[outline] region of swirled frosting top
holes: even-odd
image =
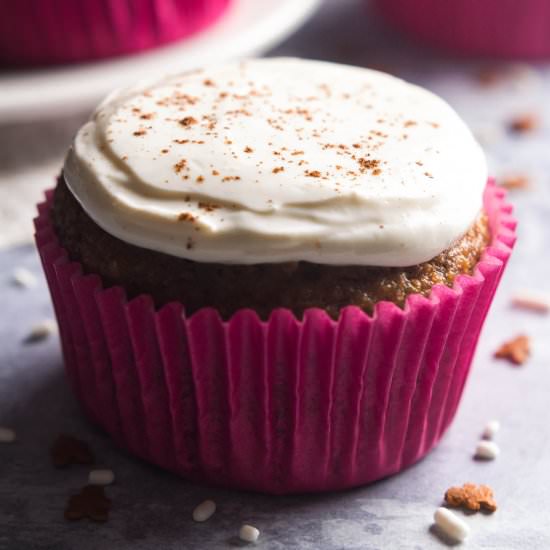
[[[283,58],[251,60],[173,76],[114,92],[96,110],[91,120],[80,129],[65,162],[64,173],[68,186],[88,214],[107,232],[131,244],[196,261],[245,264],[304,260],[324,264],[388,266],[409,266],[431,259],[462,236],[480,212],[487,171],[484,155],[465,124],[447,103],[426,90],[377,71],[310,60]]]

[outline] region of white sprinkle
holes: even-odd
[[[486,425],[482,433],[482,437],[485,439],[492,439],[499,430],[500,428],[500,422],[497,420],[490,420]]]
[[[457,541],[462,541],[470,534],[470,528],[464,521],[451,511],[443,507],[439,507],[434,514],[434,520],[439,529],[447,536]]]
[[[515,293],[512,297],[512,305],[515,307],[541,313],[548,313],[550,310],[550,295],[546,293],[527,290],[523,290]]]
[[[475,454],[475,457],[487,460],[493,460],[500,454],[500,450],[497,444],[491,441],[482,440],[478,443]]]
[[[45,339],[52,334],[57,333],[57,325],[55,321],[51,319],[47,319],[38,323],[32,327],[29,333],[25,339],[26,342],[35,342],[40,341]]]
[[[239,538],[246,542],[252,543],[257,541],[261,532],[256,528],[250,525],[244,524],[246,525],[242,525],[239,531]]]
[[[12,282],[17,286],[24,288],[34,288],[37,284],[37,280],[35,276],[32,272],[27,269],[23,267],[19,267],[13,270],[12,277]]]
[[[16,438],[16,435],[15,431],[9,428],[5,427],[0,427],[0,443],[9,443],[14,442]]]
[[[202,522],[206,521],[215,513],[216,509],[216,503],[211,500],[205,500],[194,509],[193,514],[193,520],[197,522]]]
[[[99,469],[90,471],[88,478],[88,483],[91,485],[109,485],[113,483],[115,479],[115,476],[113,471],[109,469]]]

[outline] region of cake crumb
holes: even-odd
[[[471,483],[466,483],[461,487],[451,487],[445,492],[444,499],[449,506],[455,508],[462,507],[472,511],[478,511],[483,509],[489,512],[494,512],[497,508],[492,489],[486,485],[478,485]]]
[[[104,522],[108,520],[111,502],[105,495],[103,486],[97,485],[87,485],[76,495],[72,495],[69,499],[64,515],[65,519],[73,521],[88,518],[93,521],[100,522]]]
[[[510,190],[522,189],[526,189],[530,187],[530,183],[528,177],[524,175],[508,175],[510,176],[505,176],[498,181],[499,185],[504,188]]]
[[[95,461],[95,457],[87,443],[72,436],[62,434],[55,440],[50,452],[52,460],[54,466],[59,468],[74,464],[93,464]]]
[[[525,363],[530,354],[530,340],[528,336],[522,334],[510,340],[503,343],[494,354],[495,358],[508,360],[510,362],[515,365],[521,365]]]
[[[532,113],[526,113],[515,116],[511,119],[508,126],[511,131],[518,134],[523,134],[532,132],[537,129],[540,125],[540,119],[536,114]]]
[[[16,267],[12,273],[12,280],[13,284],[22,288],[32,288],[36,287],[37,283],[37,279],[35,275],[31,271],[26,268],[22,267]]]
[[[548,313],[550,310],[550,294],[546,293],[527,290],[521,290],[513,294],[511,301],[513,306],[520,309],[523,309],[539,313]]]
[[[16,433],[13,429],[6,427],[4,427],[0,426],[0,443],[11,443],[15,441],[16,439]]]

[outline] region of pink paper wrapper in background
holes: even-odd
[[[340,489],[364,484],[399,471],[420,459],[438,442],[454,416],[465,383],[482,324],[515,240],[515,222],[501,190],[490,181],[483,197],[493,236],[472,276],[458,276],[453,288],[435,285],[429,299],[416,294],[409,297],[404,310],[389,302],[378,303],[372,317],[355,307],[344,308],[338,320],[331,320],[323,310],[309,309],[300,321],[288,310],[275,310],[267,321],[261,321],[252,310],[241,310],[225,322],[214,309],[206,308],[186,317],[183,304],[171,303],[156,311],[151,298],[145,295],[128,301],[121,287],[104,288],[98,275],[84,275],[80,264],[70,261],[55,234],[50,219],[51,191],[35,220],[37,243],[58,319],[68,379],[88,415],[108,432],[117,443],[142,458],[194,481],[271,493],[288,493]]]
[[[230,0],[54,0],[0,0],[0,62],[7,64],[36,65],[78,62],[127,54],[148,49],[186,37],[212,24],[228,7]]]
[[[433,46],[466,55],[505,58],[550,58],[550,3],[546,0],[375,0],[376,9],[391,23],[412,37]]]

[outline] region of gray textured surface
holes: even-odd
[[[134,459],[113,447],[107,438],[85,421],[64,380],[57,338],[27,346],[21,343],[33,323],[52,315],[44,283],[32,290],[15,288],[9,283],[13,266],[27,266],[39,275],[38,259],[30,246],[0,252],[0,345],[0,424],[16,428],[19,440],[12,445],[0,444],[0,549],[27,550],[45,548],[60,550],[131,549],[215,549],[241,546],[235,536],[242,521],[254,524],[262,531],[258,549],[302,549],[429,550],[447,546],[430,528],[433,512],[447,486],[468,481],[487,483],[494,488],[500,508],[493,516],[477,515],[465,518],[472,528],[468,548],[509,550],[550,548],[550,507],[547,494],[550,487],[550,430],[548,426],[548,397],[550,389],[550,345],[548,341],[550,317],[511,310],[509,296],[520,287],[550,291],[550,263],[546,245],[550,232],[550,133],[544,127],[530,137],[516,138],[503,134],[503,120],[531,107],[542,113],[550,88],[550,69],[520,67],[524,77],[484,90],[471,77],[477,66],[438,57],[396,40],[374,21],[367,26],[360,1],[340,0],[328,3],[312,22],[274,53],[322,58],[363,65],[382,65],[399,75],[426,85],[447,98],[471,124],[487,146],[493,173],[522,172],[532,176],[534,189],[513,194],[520,223],[520,241],[491,312],[457,418],[440,446],[419,464],[397,476],[358,490],[316,496],[272,497],[197,487]],[[109,524],[68,523],[62,519],[66,498],[86,483],[87,469],[82,467],[59,471],[50,466],[48,455],[50,443],[60,431],[74,433],[90,442],[102,463],[115,470],[118,482],[107,490],[114,504]],[[502,340],[523,330],[533,337],[533,358],[521,369],[490,358]],[[499,418],[503,426],[497,438],[503,454],[493,463],[481,463],[471,459],[483,423],[490,418]],[[219,510],[207,524],[194,524],[190,518],[193,507],[206,497],[217,501]],[[41,126],[42,134],[31,138],[46,141],[51,132]],[[57,152],[62,145],[49,144],[44,150]]]

